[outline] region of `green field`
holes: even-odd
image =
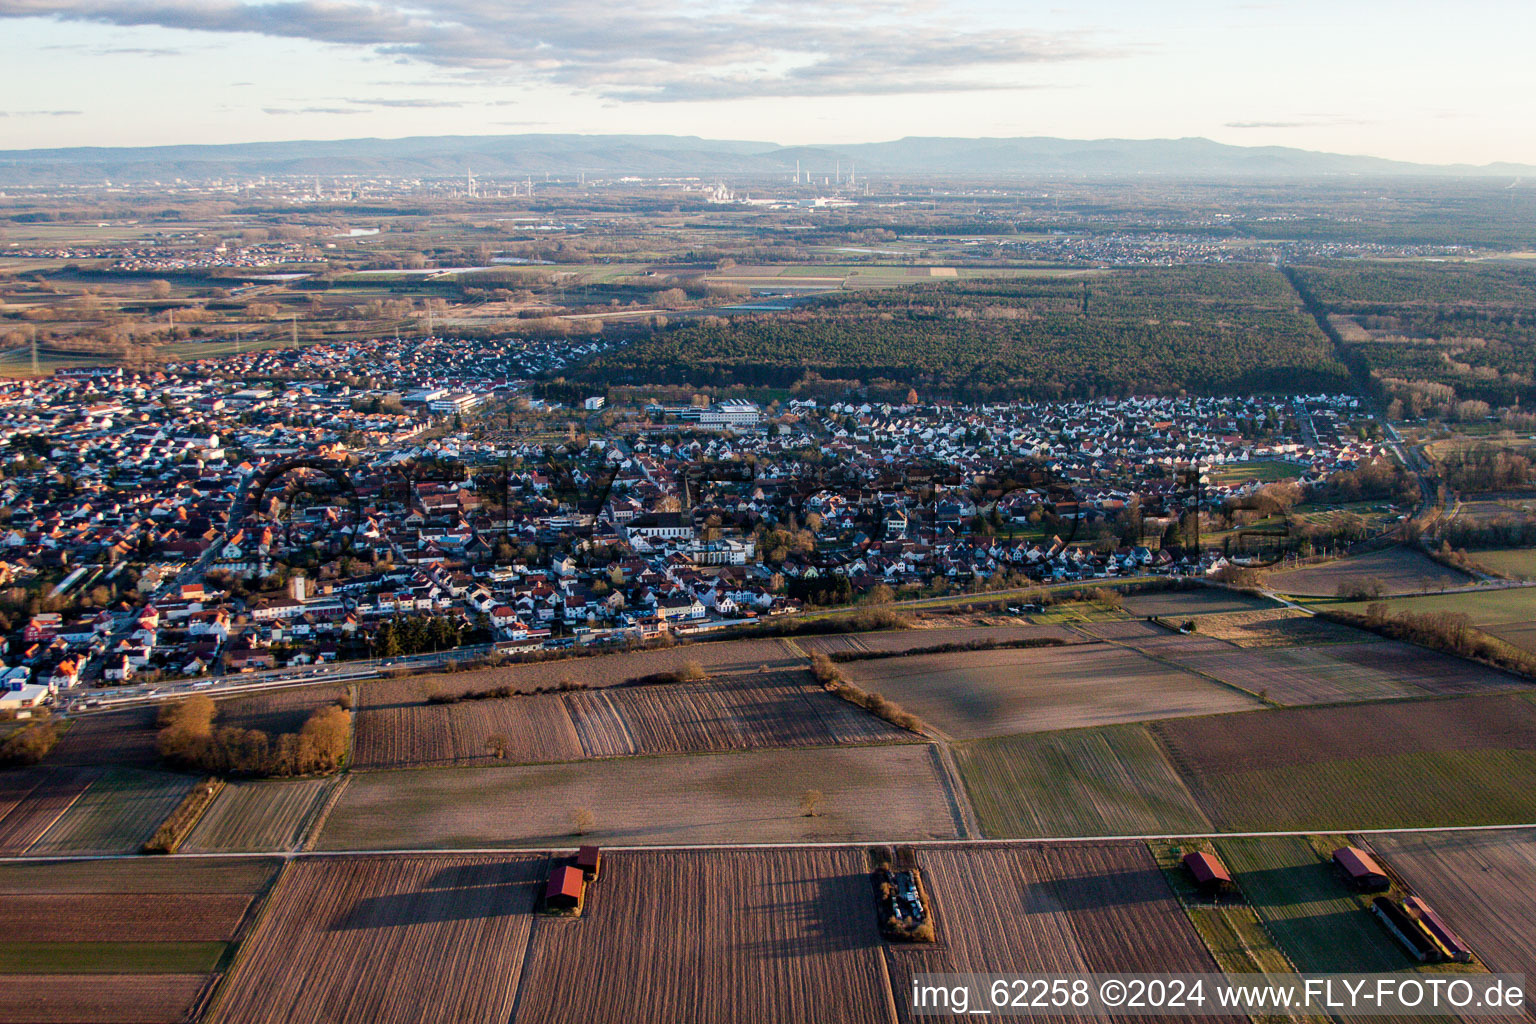
[[[199,974],[213,971],[224,955],[228,945],[222,942],[156,942],[0,942],[0,974]]]
[[[335,779],[302,779],[298,780],[233,782],[225,786],[210,808],[205,812],[180,849],[185,852],[240,852],[286,850],[298,846],[317,812],[336,783]]]
[[[1206,809],[1223,830],[1337,830],[1525,823],[1536,820],[1536,750],[1454,750],[1370,757],[1209,776],[1202,781],[1210,804]]]
[[[111,769],[93,784],[48,830],[30,850],[29,854],[107,854],[136,852],[187,794],[195,781],[192,777],[135,769]]]
[[[1461,593],[1414,596],[1387,599],[1385,603],[1392,614],[1406,611],[1419,612],[1451,612],[1467,615],[1472,623],[1479,626],[1511,624],[1536,620],[1536,588],[1518,588],[1480,589]],[[1340,604],[1339,609],[1363,614],[1369,601]]]
[[[1353,896],[1328,862],[1322,861],[1307,839],[1299,837],[1218,840],[1217,851],[1246,897],[1299,972],[1379,972],[1405,969],[1414,965],[1387,932]]]
[[[1211,468],[1204,475],[1207,482],[1213,484],[1227,484],[1242,483],[1254,480],[1266,483],[1299,478],[1303,468],[1293,463],[1269,460],[1256,461],[1233,463]]]
[[[995,839],[1085,835],[1196,834],[1209,831],[1211,825],[1149,731],[1139,724],[986,739],[955,748],[961,773],[985,836]]]
[[[1528,580],[1536,580],[1536,548],[1510,548],[1472,551],[1468,553],[1472,561],[1493,572],[1512,578]]]

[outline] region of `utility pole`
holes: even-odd
[[[297,347],[298,342],[297,315],[293,313],[292,320],[292,332],[293,344]]]

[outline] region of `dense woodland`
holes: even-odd
[[[878,392],[912,387],[965,399],[1012,397],[1052,398],[1123,394],[1252,393],[1347,389],[1348,373],[1283,276],[1270,267],[1218,265],[1127,270],[1089,276],[979,279],[912,288],[837,294],[798,311],[773,317],[712,318],[676,327],[607,355],[587,367],[586,378],[595,381],[788,387],[821,377]]]
[[[1493,409],[1536,402],[1536,266],[1511,261],[1470,263],[1381,262],[1372,261],[1293,269],[1292,276],[1299,291],[1326,313],[1347,316],[1370,335],[1370,340],[1342,338],[1340,343],[1361,362],[1385,399],[1402,401],[1405,415],[1458,416],[1458,403],[1485,403]],[[1461,409],[1461,418],[1487,414],[1488,410],[1475,405]]]

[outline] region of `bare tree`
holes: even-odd
[[[504,735],[497,734],[488,737],[485,742],[485,749],[488,754],[498,760],[505,759],[507,755],[509,745],[508,740]]]
[[[823,813],[824,795],[819,789],[807,789],[802,795],[800,802],[800,815],[807,817],[819,817]]]
[[[586,807],[578,807],[572,811],[571,816],[573,835],[583,835],[592,829],[595,823],[595,817],[592,811]]]

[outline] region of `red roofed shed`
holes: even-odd
[[[1405,907],[1412,913],[1452,960],[1465,963],[1470,961],[1472,957],[1471,950],[1449,926],[1424,900],[1417,896],[1409,896],[1404,901]]]
[[[1350,846],[1336,849],[1332,859],[1343,869],[1353,885],[1364,891],[1373,891],[1387,888],[1390,884],[1390,879],[1381,866],[1371,855],[1355,847]]]
[[[601,868],[601,856],[600,849],[594,845],[585,845],[578,848],[575,865],[583,874],[589,880],[597,878]]]
[[[574,866],[562,865],[553,871],[546,886],[545,895],[546,907],[557,910],[574,910],[579,907],[584,891],[585,882],[582,872]]]
[[[1226,891],[1233,887],[1233,879],[1222,863],[1212,854],[1201,851],[1188,853],[1183,859],[1183,864],[1198,886],[1205,892],[1214,894]]]

